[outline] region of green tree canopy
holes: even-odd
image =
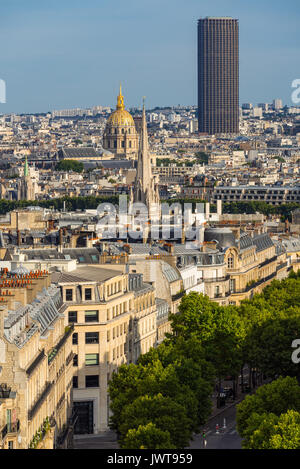
[[[248,428],[246,432],[246,438],[243,444],[243,449],[300,449],[300,413],[293,410],[289,410],[285,413],[283,413],[278,416],[273,413],[265,413],[261,414],[253,413],[248,421]]]
[[[213,365],[219,378],[229,374],[236,375],[239,371],[243,363],[243,343],[245,336],[244,322],[235,307],[229,306],[223,307],[212,301],[206,296],[193,292],[188,295],[184,296],[179,307],[180,314],[170,315],[174,340],[181,336],[187,339],[194,337],[198,340],[204,351],[204,358]]]
[[[154,424],[151,422],[146,425],[141,425],[136,429],[130,429],[127,433],[122,445],[122,449],[176,449],[175,445],[171,441],[171,439],[169,431],[164,431],[160,429]]]
[[[82,173],[84,169],[84,167],[83,163],[76,160],[62,160],[57,164],[56,169],[58,171],[73,171],[78,173]]]
[[[255,426],[259,424],[260,421],[257,415],[272,414],[279,416],[285,413],[289,410],[300,411],[300,388],[296,378],[288,377],[281,377],[276,380],[268,384],[262,386],[258,388],[255,394],[247,396],[241,403],[237,405],[237,430],[241,437],[245,439],[243,444],[246,448],[249,443],[249,439],[253,433]]]
[[[176,448],[182,448],[187,447],[192,436],[191,425],[190,419],[187,417],[185,407],[179,404],[169,397],[164,397],[161,393],[152,397],[147,395],[139,397],[130,404],[126,406],[123,410],[119,427],[121,436],[121,447],[123,447],[123,441],[130,429],[136,429],[141,425],[145,425],[152,423],[161,430],[170,434],[171,442]]]

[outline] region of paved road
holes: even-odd
[[[209,423],[205,425],[207,445],[205,449],[241,449],[241,439],[236,430],[236,409],[234,406],[225,410],[220,415],[213,418]],[[103,435],[75,436],[74,443],[74,449],[117,449],[119,448],[114,432],[108,432]],[[189,449],[204,449],[203,444],[203,439],[201,434],[197,435],[194,435],[194,438],[190,445]],[[216,424],[218,424],[220,429],[219,435],[216,432]],[[226,421],[226,428],[222,428],[224,424],[224,417]]]
[[[74,449],[120,449],[114,433],[112,432],[107,432],[106,434],[100,435],[75,436],[74,441]]]
[[[206,435],[207,444],[205,449],[241,449],[241,439],[238,434],[236,428],[236,410],[235,406],[227,409],[218,416],[214,417],[209,423],[205,425]],[[204,449],[203,444],[203,439],[201,434],[199,435],[195,435],[193,440],[189,448],[192,449]],[[218,434],[216,432],[216,424],[218,424],[220,429]],[[224,420],[225,418],[226,428],[222,428],[224,424]]]

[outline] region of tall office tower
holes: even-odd
[[[239,132],[239,43],[238,20],[227,17],[208,17],[198,20],[198,108],[199,132],[212,135],[215,134],[235,134]]]

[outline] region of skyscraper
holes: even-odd
[[[207,17],[198,20],[198,108],[199,132],[207,134],[234,134],[239,132],[239,59],[238,20],[227,17]]]

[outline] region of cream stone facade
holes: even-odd
[[[73,393],[74,409],[79,417],[75,429],[75,433],[80,434],[98,433],[108,429],[109,413],[108,383],[113,373],[123,364],[135,363],[141,353],[145,353],[152,347],[156,346],[156,322],[157,312],[154,287],[143,281],[142,275],[125,274],[122,270],[112,270],[98,266],[87,266],[78,268],[70,273],[61,273],[53,274],[53,279],[61,288],[63,299],[66,304],[65,317],[65,325],[74,323],[73,346],[74,359],[73,364]]]
[[[19,209],[9,212],[4,216],[0,217],[0,230],[4,231],[15,230],[43,230],[47,228],[49,223],[47,218],[45,214],[45,210],[41,208],[31,209]]]
[[[30,448],[41,449],[66,448],[72,446],[72,355],[71,334],[73,327],[66,328],[64,322],[62,297],[58,288],[50,284],[50,275],[45,271],[27,272],[23,269],[14,272],[2,271],[0,281],[0,320],[0,400],[3,427],[0,435],[0,444],[3,449],[26,449]]]

